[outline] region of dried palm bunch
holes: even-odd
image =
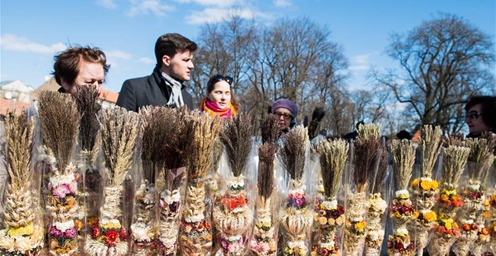
[[[265,142],[270,143],[276,143],[279,136],[279,131],[278,122],[277,118],[273,115],[269,114],[264,121],[261,126],[261,132],[262,142],[265,143]]]
[[[258,149],[259,157],[258,183],[258,188],[259,196],[267,199],[271,196],[274,188],[274,162],[276,149],[274,143],[264,143],[259,145]]]
[[[496,141],[493,136],[489,134],[484,134],[487,136],[480,138],[466,138],[465,144],[470,150],[467,162],[474,165],[473,168],[468,168],[469,179],[474,180],[479,180],[481,185],[481,186],[485,186],[490,167],[494,161],[494,157],[493,152],[496,146]]]
[[[443,161],[442,176],[442,188],[448,190],[455,190],[459,180],[462,174],[466,164],[470,152],[470,148],[458,145],[459,141],[456,140],[452,142],[456,145],[450,145],[444,149]]]
[[[437,159],[441,151],[442,143],[441,130],[440,126],[435,126],[434,128],[430,125],[424,125],[421,132],[421,136],[419,145],[421,161],[422,171],[422,177],[431,177],[434,166]]]
[[[212,159],[212,154],[214,150],[216,140],[220,132],[222,125],[222,120],[217,116],[213,116],[205,114],[201,114],[198,110],[192,113],[193,120],[195,120],[193,130],[193,138],[189,162],[190,170],[188,176],[189,181],[203,181],[211,169]]]
[[[380,125],[370,124],[366,124],[358,126],[358,137],[354,144],[354,160],[355,170],[353,173],[354,182],[357,192],[364,192],[368,187],[370,180],[369,176],[374,176],[379,165],[381,159],[383,159],[381,148],[382,148],[380,137]]]
[[[78,112],[81,116],[81,120],[79,128],[79,145],[82,151],[92,151],[93,155],[96,155],[98,137],[100,126],[98,122],[97,115],[100,110],[101,110],[101,106],[98,101],[98,97],[99,93],[97,88],[94,86],[78,86],[74,100],[75,100]]]
[[[307,129],[302,126],[297,126],[291,130],[287,133],[283,139],[284,147],[280,149],[280,157],[282,165],[287,171],[290,175],[291,179],[295,180],[299,180],[302,178],[305,168],[306,161],[307,155],[307,149],[309,146],[309,141],[307,133]]]
[[[41,125],[41,133],[44,146],[53,153],[56,160],[56,166],[59,171],[63,171],[69,164],[76,141],[78,137],[80,121],[81,116],[78,112],[76,105],[71,95],[52,91],[41,91],[39,98],[39,117]]]
[[[165,163],[165,168],[171,169],[183,167],[188,164],[188,157],[191,153],[191,145],[193,140],[194,128],[194,121],[186,106],[181,108],[168,108],[163,111],[165,111],[167,124],[165,128],[165,133],[167,136],[163,146],[162,152],[164,152],[163,158]]]
[[[228,163],[234,176],[237,177],[241,175],[245,168],[251,148],[251,120],[250,116],[244,113],[240,113],[233,118],[225,120],[224,126],[220,133],[220,140],[224,146],[225,151],[227,155]]]
[[[336,197],[340,187],[345,164],[346,162],[348,151],[348,143],[343,140],[337,140],[330,142],[326,140],[323,140],[318,143],[316,147],[316,151],[321,155],[320,160],[322,177],[324,188],[324,193],[326,197],[331,198]]]
[[[411,176],[412,176],[413,166],[415,159],[415,148],[411,141],[404,139],[402,140],[393,140],[390,146],[391,153],[392,153],[394,169],[394,174],[395,182],[397,190],[403,190],[407,189]]]
[[[112,186],[121,186],[128,171],[130,170],[133,159],[134,150],[139,139],[140,117],[136,112],[129,112],[125,109],[120,107],[116,107],[112,109],[109,108],[102,111],[98,118],[101,128],[100,128],[102,143],[102,149],[106,166],[109,170],[110,180]]]

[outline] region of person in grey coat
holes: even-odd
[[[160,36],[157,40],[155,46],[156,66],[151,75],[143,77],[129,79],[124,82],[120,91],[116,105],[124,108],[128,110],[137,112],[142,107],[151,105],[156,106],[179,107],[186,105],[188,108],[193,109],[193,101],[192,97],[186,90],[185,82],[190,81],[190,73],[194,66],[192,61],[193,55],[197,48],[197,44],[182,35],[175,33],[171,33]]]

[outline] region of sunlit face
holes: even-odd
[[[481,132],[488,131],[490,128],[484,122],[482,118],[482,106],[481,104],[477,104],[468,109],[468,110],[466,114],[465,122],[466,122],[469,128],[469,133],[473,135],[477,135],[483,133]]]
[[[171,77],[177,80],[182,81],[190,81],[190,71],[195,67],[192,61],[193,57],[193,53],[188,50],[184,50],[186,51],[180,52],[175,54],[173,59],[166,55],[164,55],[162,59],[163,63],[162,71]]]
[[[278,123],[279,129],[280,131],[291,128],[290,127],[290,125],[292,116],[291,112],[287,109],[285,108],[278,108],[274,110],[273,113],[276,117],[278,119]]]
[[[83,85],[92,85],[98,87],[98,93],[100,93],[103,84],[105,80],[105,75],[104,68],[101,63],[94,63],[81,60],[79,64],[80,65],[80,69],[79,73],[74,82],[74,84],[68,84],[62,77],[61,80],[62,86],[65,92],[75,95],[77,90],[77,87]]]
[[[213,89],[207,96],[210,101],[214,102],[218,105],[220,109],[224,109],[228,107],[229,102],[231,101],[231,97],[230,86],[225,80],[221,80],[214,84]]]

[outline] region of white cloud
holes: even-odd
[[[97,4],[103,7],[110,9],[115,9],[117,5],[115,4],[113,0],[97,0]]]
[[[290,1],[288,0],[274,0],[273,3],[276,7],[288,7],[292,5]]]
[[[132,5],[128,13],[129,16],[135,16],[152,14],[156,16],[165,16],[169,11],[173,11],[175,10],[174,6],[170,5],[162,4],[163,3],[159,0],[130,0],[131,5]]]
[[[67,46],[61,43],[58,43],[47,46],[38,43],[32,42],[25,38],[19,37],[15,35],[11,34],[0,35],[0,46],[3,50],[8,51],[27,52],[31,52],[52,54],[67,49]]]
[[[122,51],[116,50],[114,51],[109,51],[105,53],[107,57],[114,58],[126,59],[130,59],[132,58],[131,54]]]
[[[351,59],[351,64],[348,69],[352,71],[364,71],[370,69],[370,65],[369,60],[374,53],[369,53],[360,55],[352,56]]]
[[[147,64],[155,64],[156,61],[153,59],[145,57],[143,57],[139,59],[139,63],[140,62]]]
[[[227,9],[213,8],[207,8],[202,11],[198,12],[193,12],[188,16],[186,18],[187,23],[193,25],[197,25],[207,23],[214,23],[219,22],[232,16],[236,16],[241,17],[247,19],[251,19],[257,17],[262,17],[267,18],[265,14],[257,12],[247,8],[243,9],[231,8]]]
[[[226,7],[230,7],[236,5],[245,5],[245,0],[175,0],[176,2],[183,3],[194,3],[203,6],[211,6]]]

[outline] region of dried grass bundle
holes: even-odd
[[[259,196],[263,197],[267,199],[271,196],[274,188],[274,162],[276,149],[274,143],[266,142],[259,145],[258,149],[259,155],[259,159],[258,182],[258,188]]]
[[[80,121],[81,116],[78,112],[76,105],[71,95],[52,91],[41,91],[39,97],[39,115],[41,126],[41,132],[43,144],[52,152],[57,160],[57,166],[58,170],[63,171],[69,164],[75,143],[78,137]]]
[[[161,162],[166,152],[164,152],[163,144],[167,139],[169,135],[168,130],[169,121],[168,119],[170,115],[170,109],[160,106],[150,106],[140,109],[140,113],[143,118],[142,147],[141,159],[154,162]]]
[[[398,190],[403,190],[407,189],[412,174],[415,157],[415,148],[410,140],[402,139],[404,140],[393,140],[390,145],[390,148],[393,159],[394,173],[395,183]]]
[[[443,161],[442,174],[443,188],[449,190],[454,190],[458,184],[458,181],[462,173],[467,162],[468,156],[470,152],[470,148],[462,146],[450,145],[444,149]]]
[[[340,187],[345,164],[346,162],[348,151],[348,143],[343,140],[337,140],[330,142],[326,140],[320,140],[316,147],[316,151],[320,154],[321,172],[323,182],[324,190],[324,195],[329,198],[333,198],[336,197]]]
[[[106,166],[109,170],[110,174],[111,185],[116,186],[122,185],[126,175],[130,168],[133,160],[133,155],[135,147],[139,138],[140,120],[140,116],[134,112],[129,112],[125,109],[120,107],[116,107],[112,109],[109,108],[102,111],[98,118],[101,128],[100,128],[102,143],[102,148]]]
[[[251,117],[244,113],[240,113],[231,119],[226,120],[223,128],[220,133],[220,140],[224,146],[227,156],[229,165],[234,176],[237,177],[242,174],[248,159],[251,148]]]
[[[75,97],[74,97],[76,104],[78,112],[81,116],[81,119],[79,129],[79,143],[81,150],[86,151],[93,151],[93,154],[96,154],[96,149],[98,133],[100,126],[98,122],[97,115],[100,110],[101,110],[101,106],[98,102],[98,89],[94,86],[78,86]]]
[[[468,168],[468,174],[470,179],[475,180],[480,180],[481,184],[485,184],[489,167],[492,165],[494,157],[493,152],[496,146],[496,139],[491,135],[485,137],[479,138],[466,138],[465,145],[470,148],[470,152],[468,157],[467,162],[474,164],[473,168]]]
[[[207,114],[203,114],[198,111],[192,113],[193,120],[195,120],[193,130],[193,139],[191,147],[190,162],[189,160],[190,171],[188,172],[189,178],[188,176],[189,181],[194,181],[196,182],[203,181],[211,169],[212,159],[212,154],[214,150],[216,140],[220,132],[222,125],[222,120],[217,116],[212,116]]]
[[[31,181],[32,173],[30,169],[31,159],[31,150],[33,135],[33,121],[27,117],[26,113],[23,110],[20,114],[13,112],[7,114],[5,122],[6,148],[7,149],[6,156],[7,169],[10,179],[10,185],[12,190],[16,191],[24,188],[27,181]]]
[[[269,114],[264,121],[261,126],[261,132],[262,142],[265,143],[276,143],[278,139],[280,131],[279,130],[277,117],[271,114]]]
[[[354,160],[355,170],[353,174],[354,181],[357,192],[364,192],[368,186],[370,180],[370,176],[374,176],[379,165],[381,157],[378,150],[382,146],[379,132],[381,125],[367,124],[365,125],[360,125],[358,129],[358,137],[354,144]]]
[[[307,128],[301,126],[297,126],[291,130],[287,133],[283,139],[284,147],[279,150],[280,154],[281,162],[283,166],[287,171],[290,175],[291,179],[296,180],[300,180],[303,175],[305,167],[307,155],[307,149],[309,146],[309,141],[307,133]]]
[[[434,168],[435,163],[441,151],[442,143],[441,130],[440,126],[435,126],[434,128],[430,125],[424,125],[422,128],[420,141],[419,143],[422,169],[421,170],[423,177],[432,177],[432,172]]]
[[[165,168],[170,169],[175,169],[187,166],[189,157],[191,153],[191,144],[193,140],[194,130],[194,121],[186,106],[179,108],[168,108],[164,109],[165,113],[165,118],[163,121],[167,123],[164,128],[163,127],[166,137],[162,149]]]

